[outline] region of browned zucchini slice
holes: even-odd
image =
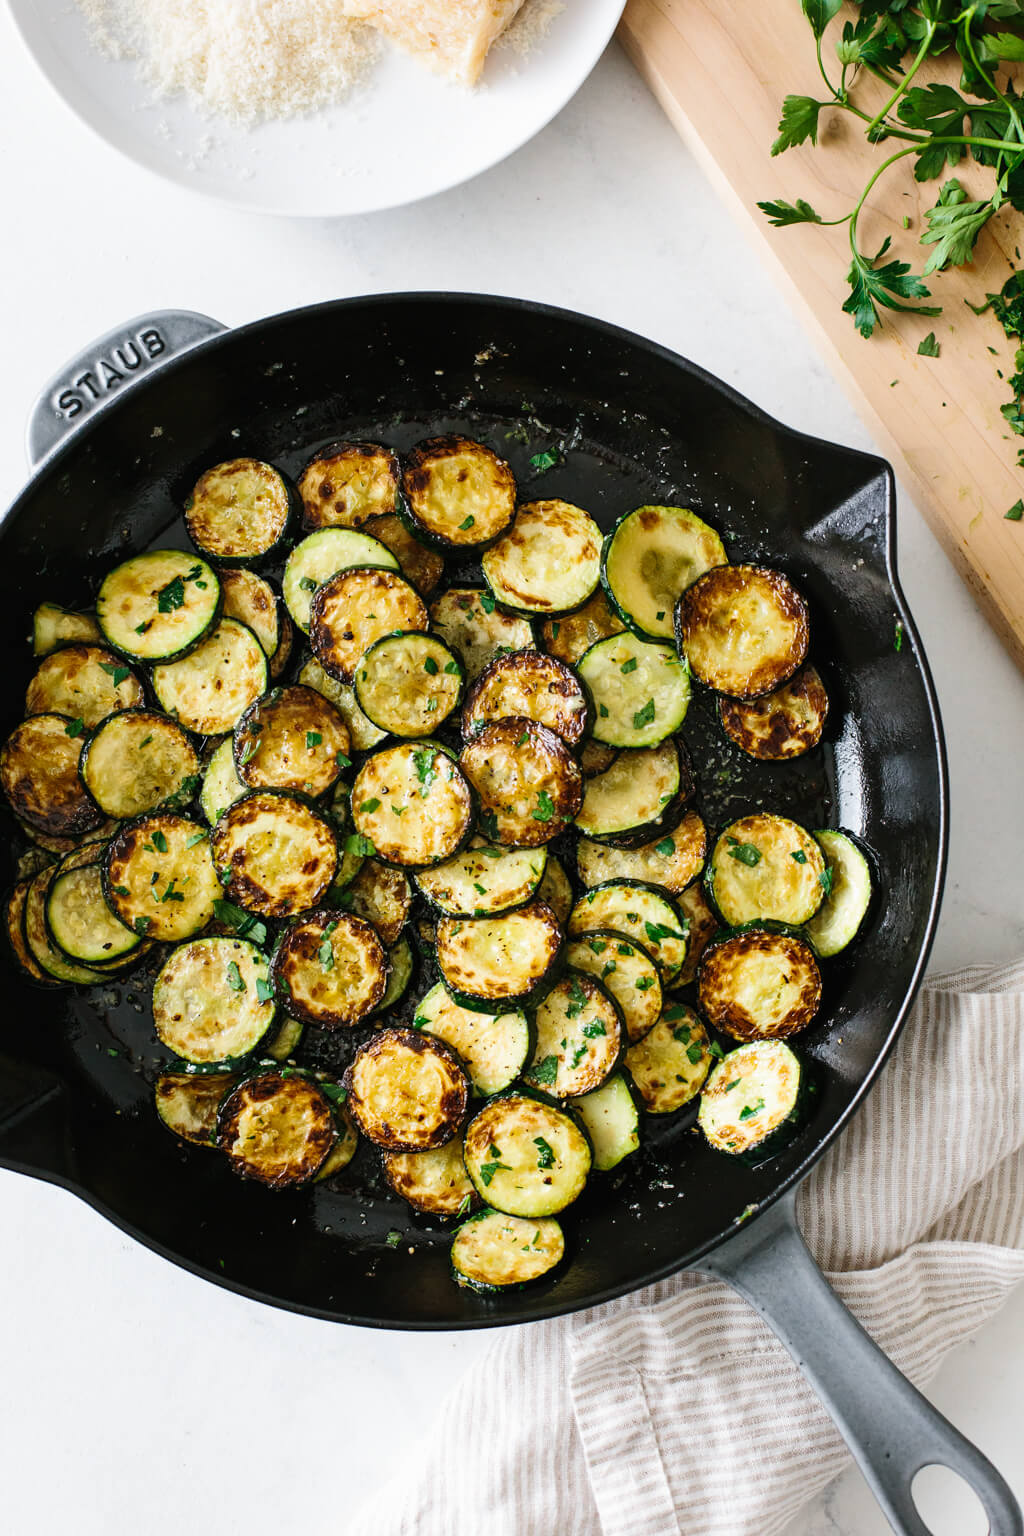
[[[282,474],[270,464],[251,458],[237,458],[213,466],[200,477],[185,505],[184,518],[189,535],[197,549],[210,558],[231,563],[260,559],[281,543],[287,530],[292,504],[292,494]]]
[[[85,744],[80,761],[80,774],[89,794],[104,813],[117,820],[128,820],[170,803],[183,804],[192,798],[200,784],[198,756],[190,739],[179,726],[158,712],[133,708],[113,714],[102,722]]]
[[[348,1106],[360,1130],[375,1144],[390,1152],[419,1152],[442,1146],[458,1134],[465,1116],[469,1091],[467,1079],[452,1052],[440,1040],[413,1030],[392,1028],[378,1031],[359,1050],[343,1079],[349,1095]]]
[[[574,665],[590,647],[600,640],[622,632],[626,627],[611,608],[602,589],[598,588],[584,605],[573,613],[554,619],[545,620],[541,629],[542,642],[547,652],[568,665]]]
[[[806,656],[809,640],[809,619],[806,604],[788,578],[778,571],[750,565],[732,565],[709,570],[682,594],[676,606],[676,639],[695,677],[716,691],[746,700],[776,689],[796,672]]]
[[[640,846],[657,838],[677,820],[679,803],[693,788],[689,768],[673,739],[654,747],[621,751],[603,773],[593,775],[585,781],[583,800],[576,818],[577,829],[587,837],[627,847]]]
[[[244,710],[266,691],[268,680],[267,659],[262,647],[253,633],[237,620],[224,618],[196,649],[184,658],[154,667],[152,677],[154,691],[161,706],[184,727],[201,735],[219,735],[231,731]]]
[[[318,1183],[344,1170],[352,1160],[358,1148],[359,1138],[353,1119],[345,1104],[336,1102],[334,1098],[334,1090],[344,1093],[340,1085],[329,1082],[321,1076],[318,1080],[323,1091],[331,1097],[334,1108],[337,1138],[331,1151],[315,1176],[314,1181]]]
[[[247,793],[247,787],[238,776],[234,760],[233,738],[228,736],[219,742],[207,759],[204,769],[200,797],[200,805],[208,824],[213,825],[224,810]]]
[[[142,661],[167,661],[187,654],[212,628],[220,614],[222,595],[218,578],[208,563],[185,551],[171,549],[154,551],[133,557],[109,571],[98,593],[96,615],[105,639],[119,652]]]
[[[470,1123],[465,1136],[464,1157],[467,1171],[481,1198],[505,1214],[535,1218],[556,1214],[574,1201],[583,1190],[591,1169],[592,1157],[589,1141],[575,1118],[555,1106],[524,1095],[510,1095],[491,1100]]]
[[[588,513],[570,503],[555,499],[520,505],[511,528],[483,555],[482,566],[485,578],[498,601],[511,610],[540,615],[562,614],[578,608],[593,594],[600,582],[601,530]]]
[[[218,1113],[222,1101],[237,1079],[233,1073],[166,1073],[157,1078],[154,1089],[155,1107],[160,1120],[172,1134],[191,1145],[214,1148],[216,1143]]]
[[[535,1221],[518,1218],[488,1208],[469,1218],[457,1229],[451,1250],[452,1273],[457,1284],[485,1295],[519,1287],[541,1280],[560,1264],[565,1254],[564,1234],[558,1222],[550,1217]]]
[[[234,1172],[244,1178],[255,1180],[273,1189],[294,1188],[311,1180],[323,1166],[336,1142],[338,1133],[331,1102],[319,1084],[303,1074],[281,1068],[246,1079],[226,1098],[219,1113],[217,1142]]]
[[[759,1040],[738,1046],[715,1065],[702,1094],[697,1123],[711,1146],[717,1151],[737,1157],[752,1165],[775,1155],[794,1140],[806,1122],[811,1086],[809,1074],[791,1048],[783,1040]]]
[[[717,840],[705,876],[710,897],[727,926],[738,927],[751,922],[774,921],[798,927],[811,919],[822,903],[827,882],[825,857],[812,835],[790,819],[763,811],[739,819],[726,828]]]
[[[426,600],[437,588],[444,571],[444,559],[437,551],[428,547],[415,538],[398,516],[392,512],[370,517],[365,524],[365,532],[376,538],[388,548],[397,559],[401,573]]]
[[[44,971],[30,948],[25,935],[24,920],[27,898],[34,877],[30,876],[18,881],[5,899],[5,929],[11,953],[21,970],[33,981],[46,985],[56,985],[56,979]]]
[[[635,848],[623,849],[583,838],[578,841],[576,852],[579,877],[584,886],[591,887],[613,878],[626,878],[660,886],[678,896],[700,876],[706,859],[708,842],[706,825],[695,811],[690,810],[673,830]]]
[[[561,861],[548,851],[548,857],[543,878],[537,892],[538,899],[550,907],[563,926],[567,922],[573,903],[573,890]]]
[[[538,847],[558,836],[572,822],[583,800],[583,780],[581,771],[562,739],[549,729],[520,716],[486,725],[464,749],[458,762],[480,799],[482,831],[488,838],[503,845]]]
[[[102,643],[103,635],[93,614],[68,611],[51,602],[42,602],[33,615],[33,655],[44,656],[64,645],[77,642]]]
[[[768,694],[749,701],[719,698],[719,714],[724,731],[738,747],[750,756],[763,761],[782,761],[801,755],[818,745],[823,732],[828,712],[828,697],[819,674],[813,665],[807,664],[785,683]]]
[[[651,748],[680,729],[688,710],[691,691],[689,670],[672,644],[647,642],[628,632],[598,641],[577,663],[577,674],[590,691],[595,707],[593,731],[596,739],[620,748]]]
[[[580,765],[586,778],[590,778],[603,773],[613,765],[619,750],[591,738],[584,743],[579,754]]]
[[[387,862],[411,868],[425,867],[451,857],[465,843],[471,828],[473,807],[469,785],[447,752],[435,743],[427,741],[420,744],[406,743],[379,751],[365,761],[353,785],[352,814],[357,833],[368,845],[360,851],[377,854]]]
[[[335,832],[326,818],[303,801],[280,790],[253,791],[223,812],[210,834],[214,862],[228,898],[250,911],[274,918],[295,915],[317,905],[334,878],[338,857]]]
[[[541,903],[535,902],[499,917],[463,920],[442,916],[436,928],[436,956],[443,981],[456,1001],[466,1007],[492,1013],[511,1006],[524,1006],[535,1000],[554,977],[563,951],[562,931],[552,910]]]
[[[190,818],[164,811],[144,816],[122,828],[105,849],[105,897],[118,918],[133,931],[154,940],[169,941],[185,939],[201,930],[214,917],[214,903],[222,894],[212,859],[207,829]]]
[[[43,971],[54,980],[82,985],[94,985],[105,977],[102,970],[94,969],[68,959],[52,942],[46,923],[45,913],[50,886],[57,873],[57,865],[41,871],[33,878],[26,894],[23,922],[24,936],[30,954]]]
[[[84,863],[73,855],[60,867],[50,884],[46,902],[46,922],[52,940],[67,958],[85,965],[95,966],[118,960],[139,949],[141,940],[138,932],[124,925],[113,913],[104,898],[101,848],[97,845],[91,862]]]
[[[468,917],[493,915],[523,905],[536,894],[545,872],[547,853],[545,849],[509,849],[492,845],[477,836],[469,848],[442,863],[417,874],[415,883],[429,902],[447,915]]]
[[[610,929],[634,940],[651,955],[658,966],[663,982],[670,985],[681,968],[686,956],[686,925],[673,901],[659,888],[633,880],[613,879],[588,891],[576,904],[569,917],[568,934],[574,937],[582,933]]]
[[[242,783],[252,788],[279,788],[318,798],[337,782],[350,749],[349,731],[340,715],[323,695],[308,686],[296,685],[277,689],[250,705],[235,725],[233,750],[236,772]]]
[[[458,705],[462,689],[462,669],[447,646],[430,634],[405,632],[380,638],[368,648],[356,668],[354,683],[357,703],[364,714],[381,730],[406,738],[424,738],[441,725]]]
[[[362,442],[341,442],[321,450],[303,471],[298,482],[298,491],[303,505],[303,523],[309,530],[331,526],[360,527],[370,516],[394,513],[399,481],[399,467],[395,455],[385,446]]]
[[[162,1043],[180,1059],[198,1067],[235,1060],[249,1055],[268,1035],[274,1022],[275,1008],[267,957],[255,943],[238,937],[212,936],[178,945],[167,958],[154,983],[152,1006],[155,1032]]]
[[[662,1017],[644,1037],[630,1046],[625,1055],[625,1063],[649,1114],[672,1113],[691,1101],[701,1090],[713,1064],[714,1059],[708,1034],[696,1013],[686,1005],[676,1004],[666,1010]]]
[[[118,656],[101,646],[73,643],[53,652],[41,662],[28,686],[25,703],[26,715],[54,713],[81,720],[89,731],[113,712],[143,704],[143,689],[137,678]]]
[[[487,724],[516,716],[531,720],[553,731],[571,746],[579,742],[587,726],[589,705],[580,683],[570,668],[553,658],[535,650],[526,650],[495,658],[477,679],[466,698],[462,718],[462,730],[465,741],[472,741]]]
[[[283,612],[280,616],[280,637],[278,645],[269,661],[269,670],[271,679],[276,680],[282,675],[291,658],[295,640],[295,627],[290,617]]]
[[[623,1031],[620,1012],[610,993],[591,975],[583,971],[569,971],[548,992],[535,1011],[536,1041],[533,1060],[523,1075],[525,1083],[560,1099],[583,1095],[599,1087],[613,1072],[621,1056]]]
[[[795,934],[747,928],[707,947],[701,961],[697,980],[700,1006],[711,1023],[739,1041],[786,1037],[808,1026],[820,1008],[822,984],[820,972],[811,945]]]
[[[673,608],[679,595],[707,570],[728,563],[720,536],[690,510],[674,506],[648,505],[623,515],[606,541],[604,553],[604,582],[617,609],[633,630],[655,638],[672,638]]]
[[[662,1011],[663,993],[657,966],[644,949],[612,930],[602,930],[582,934],[567,945],[566,958],[569,966],[596,977],[617,1003],[631,1041],[641,1038],[656,1022]]]
[[[408,918],[412,900],[412,889],[405,872],[374,859],[366,859],[344,889],[345,906],[371,924],[387,947],[395,945]]]
[[[319,587],[337,573],[354,568],[374,568],[398,571],[398,560],[382,542],[356,529],[339,527],[326,527],[309,534],[296,545],[289,555],[285,567],[282,585],[284,601],[294,623],[305,633],[309,630],[312,598]]]
[[[521,1073],[531,1054],[533,1034],[525,1014],[519,1009],[498,1013],[486,1013],[461,1007],[452,997],[442,982],[438,983],[419,1001],[414,1018],[414,1026],[442,1040],[454,1051],[466,1070],[476,1094],[487,1097],[509,1087]]]
[[[274,953],[271,972],[274,991],[291,1013],[310,1025],[331,1029],[354,1026],[374,1010],[384,997],[389,967],[383,943],[368,922],[352,914],[323,909],[307,913],[285,931]]]
[[[219,574],[223,596],[223,616],[236,619],[247,627],[256,636],[268,658],[274,658],[279,648],[282,635],[281,612],[277,596],[267,581],[252,571],[242,568],[226,568]]]
[[[673,981],[673,988],[681,988],[692,982],[696,976],[700,959],[708,943],[720,927],[718,919],[706,901],[702,884],[695,881],[678,898],[679,908],[688,925],[688,943],[687,956],[682,969]]]
[[[446,591],[432,603],[430,612],[432,629],[440,635],[461,660],[468,680],[473,681],[496,656],[530,648],[535,644],[531,622],[526,617],[509,615],[498,609],[492,593],[477,588],[455,587]]]
[[[98,827],[104,818],[86,792],[79,775],[79,763],[84,741],[84,728],[81,721],[54,714],[38,714],[24,721],[11,732],[0,751],[0,784],[15,814],[41,832],[54,837],[75,837]]]
[[[382,1159],[384,1171],[391,1188],[415,1210],[431,1215],[449,1217],[467,1213],[478,1203],[476,1192],[466,1172],[462,1152],[462,1138],[455,1137],[441,1147],[421,1152],[386,1152]]]
[[[310,641],[315,655],[326,672],[344,682],[352,683],[359,662],[374,642],[397,631],[425,631],[428,623],[427,611],[418,593],[404,578],[391,571],[375,568],[356,567],[336,573],[316,589],[310,608]]]
[[[349,731],[352,747],[357,751],[368,751],[378,745],[386,738],[387,732],[380,729],[364,715],[357,702],[354,689],[349,685],[329,676],[315,659],[311,659],[300,671],[298,677],[299,684],[313,688],[330,701],[344,721]]]
[[[516,502],[516,485],[510,466],[485,445],[460,436],[430,438],[416,446],[407,456],[402,481],[404,505],[399,508],[411,522],[413,531],[445,549],[470,549],[487,543],[498,537],[512,523]]]

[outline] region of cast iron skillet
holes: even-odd
[[[946,845],[946,776],[941,728],[928,670],[894,572],[894,482],[885,462],[791,433],[702,371],[662,348],[600,322],[530,303],[472,296],[399,295],[330,303],[228,332],[199,316],[163,314],[136,321],[96,343],[44,391],[29,434],[32,457],[46,461],[0,527],[0,699],[5,733],[20,716],[29,662],[23,637],[37,601],[87,602],[112,562],[157,540],[185,543],[176,510],[200,470],[219,459],[252,452],[294,471],[312,449],[336,437],[381,438],[401,448],[430,433],[462,429],[507,451],[526,495],[564,496],[585,505],[603,524],[644,501],[692,504],[724,532],[732,559],[758,558],[787,570],[811,602],[814,653],[833,699],[832,726],[823,750],[792,766],[749,765],[725,743],[699,699],[684,727],[702,774],[703,809],[713,827],[763,803],[854,832],[873,855],[879,893],[857,945],[828,965],[825,1021],[800,1042],[818,1075],[817,1108],[803,1136],[784,1154],[754,1170],[710,1152],[680,1116],[652,1129],[640,1168],[589,1193],[566,1222],[576,1250],[569,1266],[546,1286],[489,1301],[457,1288],[448,1277],[447,1236],[382,1191],[368,1148],[344,1179],[297,1196],[276,1196],[231,1177],[221,1159],[182,1149],[156,1121],[149,1082],[160,1058],[139,982],[101,993],[41,992],[8,973],[8,1005],[0,1022],[0,1164],[64,1185],[145,1244],[196,1273],[262,1301],[325,1318],[383,1327],[466,1328],[533,1320],[600,1303],[690,1267],[726,1278],[763,1312],[830,1406],[896,1529],[926,1536],[909,1491],[919,1467],[940,1460],[966,1476],[982,1496],[997,1536],[1021,1532],[1020,1514],[996,1471],[896,1372],[837,1301],[807,1254],[793,1219],[795,1187],[851,1115],[885,1062],[921,976],[937,917]],[[532,484],[531,456],[558,442],[563,462]],[[312,1058],[339,1064],[333,1042]]]

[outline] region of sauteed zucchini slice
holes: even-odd
[[[253,571],[242,568],[226,568],[219,573],[223,597],[223,616],[236,619],[250,629],[259,641],[268,658],[274,658],[280,646],[282,635],[281,612],[277,597],[269,583]]]
[[[541,632],[544,648],[547,652],[568,665],[575,665],[589,648],[601,640],[622,632],[625,626],[611,608],[603,590],[599,587],[582,607],[570,614],[543,621]]]
[[[455,1053],[464,1066],[476,1093],[486,1097],[508,1088],[522,1072],[531,1052],[533,1035],[525,1014],[519,1008],[503,1013],[486,1013],[461,1007],[449,993],[443,983],[437,983],[418,1004],[414,1018],[414,1027],[444,1041]]]
[[[402,481],[403,500],[399,502],[399,512],[409,521],[413,534],[424,537],[444,550],[464,550],[482,546],[496,539],[512,523],[516,502],[516,484],[510,467],[487,446],[457,435],[429,439],[416,446],[407,456]]]
[[[207,829],[191,819],[171,812],[155,812],[123,826],[106,848],[104,895],[115,915],[130,929],[153,940],[176,941],[197,933],[214,917],[214,902],[222,895],[212,859]]]
[[[532,1062],[523,1075],[526,1084],[561,1100],[593,1091],[610,1076],[621,1056],[623,1031],[620,1013],[610,993],[592,976],[583,971],[568,971],[547,993],[535,1010],[536,1042]]]
[[[93,800],[106,815],[118,820],[128,820],[170,803],[183,804],[192,798],[200,784],[198,753],[186,733],[165,715],[146,709],[128,709],[108,716],[88,739],[81,754],[80,777]]]
[[[375,641],[398,632],[425,631],[428,623],[427,611],[418,593],[403,577],[389,570],[356,567],[340,572],[326,580],[314,593],[310,610],[310,641],[315,655],[326,672],[346,683],[353,682],[361,660]]]
[[[809,643],[809,617],[804,599],[781,572],[751,565],[721,566],[704,574],[680,596],[676,609],[676,632],[680,653],[685,655],[696,678],[711,688],[740,699],[750,699],[780,687],[803,663]]]
[[[659,639],[672,637],[674,608],[679,595],[709,569],[727,564],[727,556],[719,535],[692,511],[677,506],[644,506],[624,515],[606,540],[603,555],[603,577],[606,589],[623,620],[639,634]]]
[[[442,912],[455,917],[489,916],[522,906],[536,894],[544,874],[548,856],[546,849],[510,849],[488,843],[477,836],[469,848],[441,864],[416,874],[416,884],[428,901]]]
[[[726,1054],[711,1072],[701,1098],[698,1123],[711,1147],[755,1164],[777,1154],[796,1137],[804,1123],[808,1083],[805,1067],[783,1040],[766,1040],[745,1044]]]
[[[6,897],[4,909],[5,919],[5,929],[11,953],[22,972],[35,982],[50,986],[57,984],[56,978],[47,973],[41,966],[30,948],[25,934],[24,919],[28,894],[35,876],[29,876],[18,881]],[[36,873],[48,873],[44,870]]]
[[[316,906],[334,879],[338,858],[335,834],[328,820],[305,801],[283,791],[263,790],[251,792],[224,811],[210,833],[213,859],[227,898],[248,910],[270,918],[293,916]]]
[[[564,1234],[555,1219],[525,1220],[487,1208],[465,1221],[457,1230],[451,1248],[452,1275],[459,1286],[485,1294],[514,1289],[541,1280],[562,1262],[565,1252]]]
[[[465,1116],[469,1093],[467,1078],[452,1052],[440,1040],[415,1030],[391,1028],[378,1031],[360,1048],[344,1077],[349,1107],[359,1128],[367,1138],[388,1152],[419,1152],[442,1146],[458,1134]]]
[[[652,748],[621,751],[608,769],[585,780],[582,803],[576,817],[577,829],[590,838],[630,847],[661,839],[658,835],[675,824],[680,800],[691,791],[692,780],[675,742],[671,740]]]
[[[191,1145],[212,1148],[216,1146],[217,1122],[221,1102],[238,1079],[233,1073],[203,1073],[198,1074],[170,1073],[161,1075],[155,1083],[154,1096],[158,1117],[172,1134]]]
[[[285,1017],[279,1022],[268,1041],[261,1046],[261,1054],[277,1062],[284,1062],[292,1058],[301,1043],[306,1028],[300,1020],[290,1017]]]
[[[432,602],[430,613],[432,627],[461,660],[467,679],[472,682],[497,655],[529,649],[534,646],[533,630],[528,618],[506,614],[497,607],[493,594],[478,588],[453,587]]]
[[[80,721],[90,730],[115,711],[143,704],[143,689],[137,678],[118,656],[101,646],[78,643],[64,646],[48,656],[41,662],[28,686],[25,702],[25,714],[58,713]]]
[[[303,508],[303,521],[306,528],[316,529],[332,526],[358,528],[372,515],[394,513],[399,481],[398,460],[391,450],[381,445],[364,442],[340,442],[323,449],[308,464],[299,478],[298,489]]]
[[[104,818],[86,792],[79,775],[79,764],[84,742],[84,723],[56,714],[40,714],[29,717],[13,730],[0,750],[0,784],[15,814],[41,832],[54,837],[75,837],[97,828]]]
[[[695,979],[700,959],[707,945],[720,927],[718,919],[706,901],[702,884],[695,881],[678,898],[679,909],[688,926],[688,940],[687,955],[682,969],[672,983],[674,988],[683,988]]]
[[[691,1101],[703,1088],[714,1060],[707,1031],[694,1011],[685,1005],[672,1005],[643,1038],[629,1046],[624,1061],[649,1114],[673,1113]]]
[[[636,847],[625,849],[582,838],[577,843],[577,865],[580,878],[584,886],[591,887],[613,878],[633,879],[660,886],[675,895],[680,895],[702,872],[707,852],[707,829],[697,812],[689,810],[674,829]]]
[[[202,786],[200,792],[200,807],[208,823],[212,826],[223,811],[247,793],[247,787],[239,777],[235,766],[233,737],[228,735],[216,747],[210,756],[203,771]]]
[[[73,642],[102,643],[103,636],[95,617],[91,614],[66,610],[51,602],[43,602],[36,610],[33,616],[32,638],[34,656],[45,656],[59,647]]]
[[[285,931],[274,953],[270,972],[275,994],[294,1016],[311,1025],[326,1029],[350,1028],[372,1013],[385,997],[389,965],[384,945],[370,924],[356,915],[322,909],[304,914]]]
[[[487,724],[513,717],[531,720],[553,731],[572,747],[579,742],[587,726],[588,716],[587,699],[574,672],[556,659],[531,649],[496,658],[484,670],[473,685],[466,699],[462,716],[462,734],[467,742],[475,739]]]
[[[369,518],[364,526],[367,533],[381,541],[396,556],[401,573],[425,599],[430,597],[436,589],[444,573],[444,561],[441,555],[415,538],[399,517],[391,512]]]
[[[810,921],[821,905],[828,880],[824,855],[813,836],[788,818],[761,812],[741,818],[727,827],[716,842],[705,878],[710,897],[725,923],[733,928],[752,922],[774,921],[796,927]]]
[[[32,880],[27,892],[23,917],[24,936],[31,956],[46,974],[57,981],[89,986],[104,979],[104,972],[70,960],[52,942],[46,923],[46,907],[50,887],[57,874],[57,865],[39,872]]]
[[[828,714],[828,698],[819,673],[808,663],[777,689],[756,699],[744,701],[720,697],[719,712],[722,725],[729,738],[749,756],[765,761],[787,760],[805,753],[819,744]]]
[[[600,1087],[573,1101],[572,1106],[582,1121],[591,1142],[594,1169],[599,1172],[610,1171],[639,1149],[639,1113],[633,1093],[625,1077],[617,1071]]]
[[[289,555],[285,567],[282,586],[284,600],[290,617],[303,633],[309,633],[311,599],[321,585],[339,572],[355,567],[369,567],[398,570],[398,560],[383,543],[369,535],[353,529],[330,527],[310,534],[296,545]]]
[[[494,918],[469,919],[441,918],[436,929],[437,964],[449,992],[462,1006],[488,1013],[528,1005],[537,999],[556,976],[563,949],[562,933],[554,913],[541,903],[536,902]]]
[[[606,771],[614,762],[618,754],[618,750],[591,738],[584,742],[579,754],[580,765],[586,778],[590,778]]]
[[[339,1137],[331,1102],[320,1085],[307,1075],[281,1068],[243,1080],[224,1101],[219,1114],[217,1140],[233,1171],[244,1178],[255,1180],[273,1189],[295,1188],[308,1182],[321,1170]]]
[[[560,924],[565,925],[573,904],[573,891],[561,861],[549,851],[543,877],[537,891],[537,898],[550,907],[555,914]]]
[[[392,1189],[414,1209],[429,1215],[451,1217],[463,1214],[477,1204],[477,1194],[465,1170],[461,1137],[455,1137],[440,1148],[410,1153],[384,1153],[382,1160],[385,1175]]]
[[[251,458],[237,458],[213,466],[200,477],[185,504],[184,517],[190,538],[200,552],[212,559],[229,563],[241,563],[265,557],[280,544],[287,530],[292,508],[292,493],[282,474],[270,464]]]
[[[576,664],[580,676],[589,689],[595,704],[593,731],[595,739],[617,747],[638,748],[654,746],[680,729],[690,703],[690,672],[672,645],[644,642],[628,631],[597,642]]]
[[[425,737],[442,724],[457,706],[462,690],[462,669],[450,650],[436,637],[423,633],[403,633],[384,637],[371,644],[357,665],[354,682],[356,700],[363,713],[381,730],[406,738]]]
[[[386,739],[387,732],[380,729],[364,715],[357,702],[354,689],[349,685],[329,676],[314,657],[299,672],[297,681],[301,685],[313,688],[327,698],[343,719],[349,731],[352,748],[357,751],[369,751]]]
[[[532,1219],[555,1214],[568,1207],[582,1192],[593,1164],[590,1145],[576,1118],[564,1111],[527,1095],[515,1094],[491,1100],[471,1121],[465,1135],[464,1158],[467,1172],[482,1199],[503,1213]]]
[[[119,960],[137,950],[141,943],[140,933],[122,923],[113,913],[104,898],[102,861],[102,849],[97,846],[93,862],[60,867],[50,884],[46,902],[46,922],[52,940],[68,959],[93,966]]]
[[[325,697],[313,688],[296,685],[277,689],[252,703],[239,719],[233,732],[233,747],[236,772],[242,783],[252,788],[279,788],[316,798],[325,793],[337,782],[350,747],[349,732],[342,718]]]
[[[507,608],[529,614],[547,615],[567,613],[579,607],[593,594],[600,580],[601,531],[590,515],[578,507],[561,500],[543,500],[520,506],[510,529],[482,556],[483,575],[497,600]]]
[[[460,767],[480,799],[480,825],[487,838],[504,845],[534,848],[549,842],[569,826],[583,801],[583,773],[560,737],[546,727],[523,717],[513,717],[485,726],[464,749],[459,760]]]
[[[351,879],[344,893],[346,907],[373,925],[385,945],[390,946],[396,943],[408,917],[412,900],[412,888],[404,871],[384,864],[375,859],[366,859]]]
[[[281,676],[287,666],[292,654],[295,638],[295,628],[288,614],[283,612],[280,616],[280,637],[278,645],[269,660],[269,667],[270,677],[275,680]]]
[[[152,673],[153,689],[161,706],[184,727],[200,735],[220,735],[232,730],[242,713],[266,691],[268,684],[267,658],[256,636],[236,619],[224,618],[208,636],[187,656],[179,660],[155,666]]]
[[[222,598],[219,580],[209,563],[184,550],[157,550],[132,557],[109,572],[100,587],[96,609],[97,621],[107,642],[126,656],[149,662],[170,661],[188,654],[213,628],[220,614]]]
[[[789,1036],[806,1027],[814,1019],[821,1002],[822,978],[811,946],[797,934],[748,927],[708,946],[700,963],[698,978],[699,1003],[710,1023],[740,1041]]]
[[[569,917],[568,932],[572,938],[586,932],[610,929],[634,940],[651,955],[658,967],[664,982],[670,985],[681,968],[686,956],[686,924],[675,904],[657,887],[633,880],[613,879],[591,889],[576,904]]]
[[[411,984],[415,968],[415,960],[413,950],[408,938],[403,936],[387,949],[388,973],[387,984],[384,995],[374,1011],[375,1015],[383,1015],[396,1006],[406,994]]]
[[[813,834],[826,859],[825,881],[828,893],[817,913],[806,925],[806,933],[818,955],[825,959],[837,954],[851,942],[861,927],[871,901],[872,887],[870,869],[866,858],[850,837],[841,831],[825,830]]]
[[[353,785],[352,814],[357,833],[369,846],[362,851],[375,852],[388,862],[411,868],[425,867],[451,857],[465,842],[471,830],[473,807],[470,789],[458,766],[439,744],[425,740],[422,744],[408,743],[380,750],[366,760]]]
[[[321,1076],[317,1079],[322,1089],[333,1101],[337,1138],[330,1152],[314,1177],[314,1182],[318,1183],[344,1170],[352,1160],[358,1147],[359,1137],[352,1117],[344,1104],[335,1102],[333,1092],[336,1086],[339,1092],[344,1093],[340,1086],[329,1082]]]
[[[629,1040],[634,1041],[642,1037],[657,1021],[662,1011],[663,995],[659,972],[652,958],[639,946],[611,929],[585,933],[568,943],[566,954],[567,963],[571,968],[586,972],[598,979],[617,1004],[625,1024]]]
[[[162,967],[154,984],[153,1005],[154,1026],[160,1041],[180,1059],[199,1066],[236,1060],[250,1055],[269,1034],[276,1015],[268,959],[255,943],[236,937],[217,936],[192,940],[175,948]]]

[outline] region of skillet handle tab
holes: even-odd
[[[227,327],[207,316],[190,311],[162,310],[134,318],[93,341],[69,361],[42,389],[29,416],[26,441],[29,466],[33,468],[113,397],[178,354],[222,332]]]
[[[901,1536],[933,1536],[917,1511],[911,1492],[913,1477],[925,1466],[941,1464],[964,1478],[981,1500],[989,1520],[990,1536],[1022,1536],[1024,1521],[1013,1493],[993,1465],[924,1398],[877,1346],[832,1290],[804,1243],[795,1217],[795,1191],[790,1192],[694,1267],[726,1281],[757,1310],[786,1347],[823,1402],[846,1441],[894,1530]]]

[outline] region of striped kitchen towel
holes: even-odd
[[[454,1390],[409,1472],[356,1515],[348,1536],[472,1536],[483,1527],[493,1536],[773,1536],[849,1461],[849,1454],[822,1406],[764,1322],[720,1281],[682,1275],[632,1296],[564,1319],[507,1329]],[[1024,961],[995,970],[969,969],[926,983],[890,1063],[860,1114],[804,1182],[799,1209],[804,1237],[837,1291],[886,1352],[919,1386],[933,1375],[946,1352],[989,1319],[1024,1274],[1024,966]]]

